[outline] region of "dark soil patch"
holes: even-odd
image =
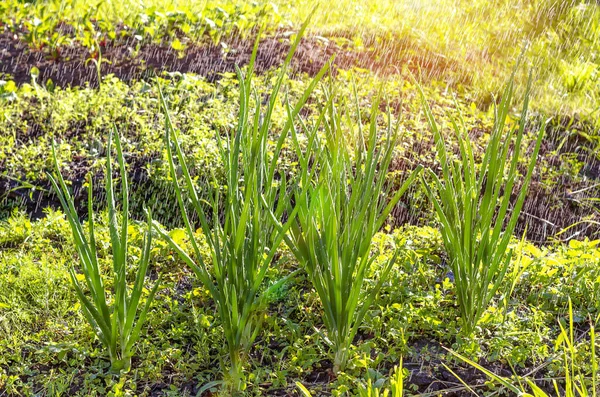
[[[546,243],[558,233],[571,226],[577,224],[557,237],[563,241],[573,237],[580,239],[585,237],[596,238],[600,233],[600,225],[593,222],[600,222],[600,204],[596,201],[600,194],[600,155],[591,153],[594,147],[587,142],[581,142],[575,135],[565,141],[553,139],[557,127],[547,133],[542,146],[532,181],[531,181],[515,231],[515,235],[520,236],[526,231],[528,240],[540,244]],[[434,219],[433,208],[425,196],[420,185],[416,182],[405,194],[391,214],[392,218],[391,227],[407,224],[422,224],[430,222]],[[433,170],[440,176],[442,171],[437,169],[438,165],[428,160],[423,161],[422,153],[427,152],[432,153],[435,149],[432,141],[414,142],[407,152],[406,157],[394,159],[391,165],[393,171],[402,171],[406,176],[418,163]],[[563,169],[570,159],[581,162],[581,166],[576,177]],[[518,185],[513,188],[512,203],[516,201],[522,185]],[[527,170],[521,167],[520,174],[525,175]]]
[[[404,388],[427,396],[464,397],[473,395],[461,382],[468,384],[472,389],[486,389],[486,382],[490,380],[485,374],[477,369],[466,364],[449,362],[444,357],[448,356],[437,341],[426,339],[419,339],[411,342],[411,348],[415,350],[415,354],[404,358],[403,366],[408,372],[404,379]],[[316,392],[318,396],[331,395],[328,391],[328,385],[336,379],[332,371],[332,363],[326,359],[321,368],[316,368],[310,372],[302,379],[301,383],[310,389],[323,390],[323,392]],[[508,365],[497,362],[488,362],[480,359],[479,364],[497,375],[510,379],[515,373]],[[550,394],[554,391],[550,382],[537,382],[537,385]],[[534,367],[533,363],[529,368],[522,368],[516,371],[516,375],[525,377]],[[393,367],[387,367],[378,368],[379,372],[386,375],[392,372]],[[545,375],[544,367],[539,367],[535,374],[536,376]],[[448,370],[443,364],[444,362],[452,371]],[[427,354],[423,354],[426,350]]]
[[[101,48],[102,61],[101,70],[102,76],[112,74],[125,81],[148,77],[162,71],[195,73],[205,77],[209,81],[216,81],[222,73],[235,72],[235,65],[248,65],[255,39],[232,38],[223,40],[221,44],[189,45],[184,51],[176,51],[168,44],[141,44],[132,38],[125,41],[105,43]],[[357,52],[336,44],[331,40],[307,36],[299,46],[292,62],[292,70],[296,73],[315,75],[330,58],[335,54],[335,68],[346,69],[355,66],[383,74],[399,73],[404,65],[408,64],[415,72],[428,76],[439,75],[461,70],[458,64],[438,55],[425,51],[415,52],[406,40],[394,40],[386,48],[380,45],[366,46],[367,50]],[[59,55],[50,56],[46,51],[32,49],[13,32],[5,31],[0,34],[0,73],[7,73],[19,84],[31,81],[31,68],[36,67],[39,71],[38,81],[45,82],[50,78],[58,86],[82,86],[86,84],[97,87],[98,81],[95,63],[90,60],[99,58],[97,53],[90,53],[89,49],[79,45],[61,47]],[[259,46],[255,68],[258,73],[281,65],[290,48],[290,39],[282,33],[262,40]]]
[[[588,177],[585,170],[590,170],[593,175],[599,174],[600,162],[597,158],[588,158],[580,173],[584,178],[576,181],[567,175],[562,175],[549,186],[537,174],[531,184],[515,232],[519,237],[526,229],[528,240],[542,244],[562,230],[576,223],[581,222],[557,237],[561,239],[588,237],[595,238],[600,232],[600,227],[596,222],[600,222],[600,204],[590,200],[600,196],[600,178]],[[131,173],[129,177],[132,200],[131,206],[132,216],[144,220],[142,205],[151,205],[154,214],[159,216],[162,223],[173,227],[179,225],[176,214],[168,210],[169,202],[175,202],[172,187],[148,177],[146,167],[153,159],[149,158],[129,159]],[[37,188],[31,189],[23,186],[21,182],[0,175],[0,212],[6,216],[11,208],[18,207],[24,210],[34,218],[43,217],[45,207],[60,208],[60,204],[48,181],[31,181]],[[434,220],[432,209],[419,183],[414,183],[393,211],[390,226],[397,227],[406,224],[425,224]],[[87,213],[87,192],[83,188],[88,167],[87,161],[83,159],[72,163],[68,168],[72,172],[63,176],[70,181],[76,206],[81,216],[85,217]],[[94,175],[94,205],[98,210],[104,206],[103,175]],[[392,164],[393,170],[405,170],[407,175],[416,165],[415,154],[407,158],[396,159]],[[542,154],[537,168],[544,158],[549,164],[556,160],[556,166],[560,168],[560,156],[566,148],[555,154],[548,147],[548,152]],[[513,194],[514,203],[520,188],[516,187]],[[435,164],[422,164],[434,168]]]

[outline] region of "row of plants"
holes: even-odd
[[[409,2],[384,1],[373,5],[357,5],[341,2],[316,10],[314,29],[317,41],[330,42],[350,51],[358,58],[372,58],[373,64],[391,57],[399,64],[411,63],[425,69],[423,74],[442,78],[455,88],[465,85],[481,107],[488,107],[493,100],[491,93],[498,93],[515,56],[526,46],[540,74],[540,90],[533,91],[535,107],[553,115],[557,110],[595,122],[598,109],[598,39],[600,32],[598,23],[599,7],[594,2],[574,1],[558,3],[551,0],[527,1],[491,3],[483,1],[440,2],[435,6],[416,7]],[[15,35],[35,51],[46,51],[51,59],[59,61],[68,48],[76,44],[89,49],[91,59],[98,60],[104,48],[124,43],[133,49],[133,55],[145,44],[162,43],[182,53],[189,46],[208,42],[221,43],[225,53],[234,40],[247,40],[261,25],[269,33],[298,27],[314,7],[309,0],[294,4],[285,1],[237,2],[210,1],[200,4],[192,2],[127,2],[114,3],[53,0],[41,2],[26,2],[11,0],[0,5],[0,20],[5,33]],[[524,85],[527,75],[518,75],[519,82]],[[486,23],[480,23],[480,15],[486,15]],[[429,20],[437,20],[438,24],[429,24]]]
[[[262,319],[261,333],[246,358],[248,395],[293,393],[294,381],[299,381],[314,394],[354,395],[371,380],[373,387],[386,387],[390,372],[403,356],[405,393],[441,390],[429,386],[456,388],[456,378],[449,378],[441,360],[478,391],[494,392],[500,385],[496,382],[483,384],[438,345],[442,344],[506,377],[514,370],[522,376],[537,368],[531,377],[553,389],[544,379],[555,379],[561,387],[565,376],[560,343],[553,342],[560,333],[559,323],[568,328],[569,297],[573,303],[574,343],[577,354],[576,369],[590,376],[588,313],[595,322],[597,299],[589,293],[598,290],[598,241],[575,241],[569,244],[538,247],[526,241],[513,240],[509,246],[515,252],[508,274],[472,338],[461,337],[458,310],[452,277],[444,260],[443,243],[438,229],[409,226],[376,234],[372,245],[378,256],[368,274],[376,274],[397,249],[402,253],[364,319],[350,351],[347,369],[336,378],[327,378],[329,349],[315,330],[324,328],[319,298],[302,270],[274,289],[259,312]],[[0,225],[0,389],[11,395],[115,395],[147,395],[155,393],[178,396],[195,395],[201,386],[220,377],[219,361],[226,342],[211,296],[164,239],[156,234],[151,252],[150,287],[160,274],[162,281],[136,347],[131,371],[118,377],[109,373],[108,354],[83,317],[67,271],[77,258],[70,227],[62,212],[49,211],[45,218],[34,222],[21,212]],[[94,216],[99,260],[105,275],[113,267],[107,213]],[[141,255],[147,223],[132,220],[129,224],[128,252],[132,269],[127,278],[133,282],[136,264]],[[282,245],[279,255],[284,257],[279,266],[268,270],[265,288],[299,269],[290,252]],[[188,253],[192,250],[182,228],[168,232]],[[377,279],[369,276],[364,283],[369,290]],[[113,281],[109,275],[104,286],[110,290]],[[202,245],[203,256],[210,257],[207,245]]]
[[[9,1],[0,5],[0,20],[4,31],[14,34],[33,51],[42,51],[52,59],[58,61],[62,59],[68,48],[77,45],[88,49],[92,58],[96,58],[108,46],[125,43],[134,43],[138,47],[149,43],[159,44],[166,43],[177,51],[183,50],[188,42],[194,44],[206,42],[219,43],[223,37],[229,37],[233,34],[243,38],[258,27],[259,23],[266,24],[271,28],[282,21],[274,5],[237,2],[207,2],[201,5],[192,3],[183,5],[157,2],[151,4],[113,3],[109,5],[100,2],[61,1],[27,2]]]
[[[170,173],[191,252],[187,251],[148,214],[148,230],[132,289],[127,286],[128,185],[120,140],[115,133],[118,163],[121,170],[122,215],[119,223],[115,205],[110,145],[107,151],[106,180],[110,238],[113,251],[113,298],[109,308],[96,253],[92,186],[88,186],[88,237],[84,232],[64,180],[60,176],[51,178],[72,228],[83,277],[71,267],[71,278],[77,292],[84,315],[109,353],[112,371],[130,370],[133,349],[160,281],[149,291],[144,305],[140,307],[144,280],[149,264],[153,227],[190,268],[215,302],[227,345],[230,391],[239,392],[247,386],[242,364],[259,332],[262,319],[258,315],[268,296],[291,274],[265,288],[264,281],[277,256],[278,247],[284,242],[307,275],[320,300],[326,332],[318,332],[331,349],[334,374],[339,375],[346,368],[352,343],[366,314],[401,252],[395,250],[374,276],[375,284],[365,292],[365,281],[377,256],[372,254],[372,242],[397,202],[422,170],[418,166],[398,189],[392,191],[386,177],[398,137],[398,123],[394,123],[388,106],[385,135],[379,134],[379,100],[374,100],[368,122],[364,125],[356,92],[353,101],[337,97],[333,85],[326,90],[326,104],[320,108],[316,122],[308,125],[299,114],[328,69],[328,63],[307,87],[294,107],[286,102],[287,119],[277,141],[269,142],[272,114],[291,59],[306,25],[304,24],[264,106],[252,84],[252,71],[258,45],[257,40],[246,76],[238,70],[240,93],[237,129],[225,136],[217,135],[218,151],[226,175],[223,187],[213,174],[206,200],[199,195],[182,150],[163,95],[159,94],[165,116],[165,143]],[[517,175],[528,104],[526,99],[515,139],[503,133],[514,90],[511,79],[497,108],[493,131],[481,162],[477,167],[463,126],[453,123],[463,160],[452,162],[424,95],[425,113],[435,136],[437,153],[444,172],[442,181],[429,171],[429,179],[421,177],[441,223],[441,233],[455,283],[461,335],[471,338],[507,271],[513,253],[507,250],[539,152],[544,130],[540,129],[521,189],[510,216],[506,216]],[[289,176],[277,166],[279,157],[290,134],[300,171]],[[205,257],[200,247],[207,244],[209,255]],[[354,154],[347,149],[348,140],[355,146]],[[89,298],[79,283],[85,279]],[[196,217],[187,216],[190,203]],[[192,219],[201,224],[199,234]],[[54,167],[60,168],[54,151]],[[348,107],[355,107],[353,118]]]

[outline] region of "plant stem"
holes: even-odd
[[[243,369],[243,360],[242,355],[240,350],[236,349],[231,349],[230,354],[231,366],[229,372],[232,392],[235,394],[239,394],[244,388]]]
[[[336,347],[334,359],[333,372],[336,374],[342,371],[345,367],[347,363],[348,357],[348,346],[344,343],[339,343]]]

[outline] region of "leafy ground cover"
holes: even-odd
[[[246,395],[398,395],[401,385],[407,395],[510,395],[533,389],[534,395],[593,395],[597,382],[595,327],[600,310],[600,144],[598,122],[600,7],[596,2],[547,0],[427,2],[387,1],[357,3],[345,1],[317,8],[287,70],[280,68],[314,5],[309,1],[107,2],[7,0],[0,8],[0,395],[217,395],[229,395],[219,383],[227,367]],[[459,273],[468,264],[475,275],[488,263],[458,262],[457,256],[469,257],[469,247],[494,247],[494,241],[481,245],[488,225],[504,226],[492,209],[473,241],[452,252],[447,243],[466,217],[444,224],[433,203],[491,209],[476,194],[444,197],[449,180],[460,194],[462,172],[476,174],[491,146],[498,145],[496,104],[506,119],[506,130],[524,132],[506,146],[512,177],[481,191],[483,197],[502,193],[511,214],[536,149],[537,132],[546,126],[527,194],[515,225],[497,257],[502,271],[474,281]],[[106,308],[129,304],[128,288],[143,302],[154,293],[134,282],[140,277],[158,288],[138,339],[125,357],[130,370],[119,374],[120,360],[109,361],[106,349],[123,329],[118,315],[103,318],[115,322],[107,344],[88,322],[73,284],[81,286],[86,276],[80,261],[88,250],[98,256],[95,265],[105,277]],[[106,148],[113,130],[118,130],[124,160],[114,179],[129,180],[129,208],[119,217],[102,187],[110,161]],[[388,194],[395,194],[421,166],[429,169],[422,183],[412,183],[384,221],[362,222],[349,215],[381,207]],[[52,143],[56,148],[56,164],[73,196],[73,211],[65,217],[46,172],[55,170]],[[95,244],[78,252],[69,221],[77,212],[83,221],[93,213]],[[475,285],[484,299],[469,332],[465,332],[465,292]],[[515,106],[505,107],[501,88],[514,69]],[[531,66],[534,71],[528,118],[520,111]],[[198,225],[207,201],[221,223]],[[244,158],[239,169],[227,150],[244,133],[237,153]],[[156,233],[148,247],[145,208],[151,211]],[[382,130],[398,128],[392,145]],[[503,183],[515,184],[512,197],[503,193]],[[115,267],[115,258],[129,258],[128,266]],[[425,189],[437,176],[441,182],[433,192]],[[291,239],[282,238],[281,225],[289,226]],[[471,147],[473,160],[465,159],[465,141]],[[337,227],[323,228],[334,213]],[[127,226],[115,237],[115,224]],[[381,164],[371,155],[386,153]],[[169,149],[180,148],[175,162]],[[433,118],[441,133],[430,130]],[[346,305],[359,307],[357,317]],[[372,191],[370,200],[357,194]],[[513,67],[523,51],[521,67]],[[173,188],[177,179],[185,191]],[[379,168],[389,171],[382,180]],[[445,145],[447,159],[439,157]]]
[[[573,241],[570,245],[541,247],[524,242],[520,259],[512,262],[510,272],[521,276],[510,296],[497,300],[479,324],[480,330],[474,339],[456,339],[458,310],[438,231],[429,227],[406,227],[377,235],[375,244],[384,247],[391,245],[407,247],[406,257],[399,259],[383,285],[378,299],[368,312],[353,346],[346,372],[334,379],[325,346],[313,327],[322,327],[318,298],[306,276],[301,273],[272,293],[264,313],[263,332],[254,345],[249,358],[249,392],[253,395],[286,395],[295,391],[294,381],[300,381],[318,395],[319,391],[343,395],[344,391],[353,392],[370,377],[374,383],[386,377],[403,356],[407,390],[424,392],[463,387],[440,363],[453,361],[440,347],[440,343],[478,360],[504,376],[512,376],[511,364],[522,375],[534,368],[536,377],[561,376],[561,367],[549,360],[556,357],[553,342],[559,332],[557,320],[566,320],[569,296],[573,302],[579,354],[585,355],[585,334],[589,314],[598,313],[597,299],[588,292],[597,290],[599,248],[597,241]],[[103,357],[98,343],[78,310],[78,301],[68,282],[67,264],[77,260],[68,224],[61,212],[50,212],[43,220],[31,221],[23,214],[14,214],[3,226],[0,239],[2,263],[2,388],[9,394],[63,394],[98,395],[126,393],[138,395],[192,395],[205,383],[218,378],[219,359],[215,352],[225,343],[221,326],[215,319],[214,307],[208,292],[164,241],[157,241],[152,250],[152,274],[164,275],[154,307],[148,314],[148,328],[140,340],[131,373],[121,379],[104,375],[109,364]],[[100,262],[103,267],[111,266],[108,225],[103,215],[97,234]],[[137,222],[130,225],[130,257],[140,256],[145,225]],[[484,377],[456,362],[453,367],[471,386],[484,387]],[[267,278],[272,281],[296,266],[289,252],[281,252],[288,260],[286,265],[268,272]],[[175,229],[169,234],[183,245],[187,240],[182,229]],[[371,271],[379,272],[388,260],[385,250]],[[509,276],[506,285],[515,281]]]
[[[85,194],[79,189],[85,182],[85,175],[90,171],[99,177],[102,173],[107,129],[114,123],[119,125],[130,167],[132,191],[132,210],[139,220],[142,216],[142,203],[151,201],[155,216],[168,225],[176,226],[177,218],[169,209],[167,197],[174,197],[172,188],[163,182],[169,178],[162,138],[163,122],[156,87],[144,81],[129,85],[113,77],[106,77],[100,89],[56,87],[52,92],[34,84],[23,85],[15,93],[16,97],[1,109],[2,146],[0,150],[1,179],[6,192],[4,206],[7,210],[16,206],[27,207],[29,212],[40,215],[47,204],[57,204],[44,173],[52,164],[48,155],[52,139],[57,139],[59,160],[67,178],[72,183],[76,193],[85,203]],[[594,141],[588,134],[590,126],[585,122],[556,118],[551,120],[541,151],[541,157],[523,210],[529,215],[522,217],[516,233],[521,233],[529,222],[528,232],[531,239],[542,242],[574,223],[584,221],[560,238],[576,234],[593,238],[599,227],[589,221],[598,221],[595,198],[600,196],[598,159]],[[180,128],[184,149],[198,177],[207,177],[211,170],[219,170],[222,166],[218,158],[215,134],[222,133],[235,123],[239,88],[234,75],[224,74],[219,82],[209,83],[199,76],[175,74],[165,75],[164,89],[173,109],[173,122]],[[378,78],[358,70],[353,72],[340,72],[336,80],[345,88],[355,78],[360,102],[367,112],[370,99],[380,85],[390,101],[394,117],[401,122],[402,138],[391,166],[398,171],[414,169],[418,164],[433,165],[435,156],[432,136],[422,112],[418,91],[409,76]],[[469,134],[476,143],[475,153],[482,153],[493,122],[493,110],[485,111],[478,109],[468,97],[457,97],[458,105],[462,112]],[[393,213],[393,225],[431,219],[431,211],[422,188],[417,186],[411,189]],[[424,88],[442,128],[450,128],[450,114],[457,114],[452,94],[442,84],[433,84]],[[278,102],[273,117],[272,137],[283,127],[285,116],[284,105]],[[289,98],[297,97],[309,81],[305,79],[290,79]],[[314,117],[323,90],[317,87],[315,100],[306,105],[307,117]],[[524,141],[525,149],[521,161],[523,168],[532,149],[531,135],[527,134]],[[259,86],[269,81],[273,72],[256,77]],[[341,88],[340,96],[351,96],[350,89]],[[289,154],[287,167],[293,167],[293,158]],[[515,111],[510,122],[515,123],[519,114]],[[531,129],[542,118],[537,114],[538,121],[532,120]],[[34,192],[28,188],[31,184],[38,187]]]

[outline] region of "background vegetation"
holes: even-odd
[[[7,0],[0,7],[0,395],[113,395],[180,396],[216,393],[231,360],[226,353],[236,333],[245,337],[235,348],[244,347],[243,387],[247,395],[375,395],[379,392],[430,395],[509,395],[524,390],[551,395],[594,395],[597,377],[594,328],[600,314],[600,137],[598,119],[600,84],[600,5],[593,1],[340,1],[318,7],[287,69],[280,67],[314,5],[312,1],[121,1]],[[382,225],[362,234],[371,244],[353,252],[351,243],[338,252],[368,261],[359,279],[353,271],[338,280],[354,281],[332,287],[326,300],[314,274],[291,240],[272,252],[276,265],[264,262],[250,295],[262,298],[246,305],[252,337],[225,323],[223,313],[233,313],[232,302],[194,272],[182,252],[211,272],[217,246],[206,240],[211,227],[199,231],[183,222],[182,209],[197,223],[202,212],[184,200],[180,209],[174,179],[187,182],[179,171],[184,157],[191,174],[184,198],[194,189],[202,203],[210,201],[217,210],[223,197],[237,204],[222,213],[237,217],[247,207],[260,210],[259,197],[229,191],[239,180],[221,146],[234,130],[250,132],[261,124],[259,161],[246,140],[239,150],[250,161],[242,173],[249,176],[257,160],[276,181],[283,174],[292,178],[318,171],[309,160],[326,133],[339,132],[336,143],[318,161],[333,170],[379,169],[359,154],[385,149],[385,127],[395,126],[399,137],[389,148],[389,169],[380,188],[395,194],[419,165],[430,169],[422,183],[411,183]],[[495,294],[480,286],[483,304],[468,333],[460,294],[471,287],[459,274],[444,232],[453,227],[440,222],[433,203],[444,198],[425,188],[436,177],[457,182],[461,171],[479,172],[486,152],[501,137],[495,105],[506,115],[504,133],[519,132],[504,145],[513,157],[515,192],[522,188],[541,127],[546,126],[520,216],[506,239],[508,256],[499,255],[503,277],[490,276]],[[93,212],[95,244],[99,272],[113,275],[116,224],[102,182],[107,176],[109,135],[116,126],[121,138],[124,175],[113,174],[117,196],[124,180],[129,179],[129,221],[119,235],[127,240],[118,256],[131,259],[118,269],[122,277],[105,279],[107,303],[120,300],[112,290],[135,287],[143,302],[157,290],[134,349],[129,373],[114,374],[101,341],[87,322],[68,270],[80,270],[81,253],[46,172],[55,170],[51,144],[55,141],[57,166],[72,194],[74,209],[83,221]],[[357,323],[353,314],[346,317],[345,365],[336,365],[329,336],[336,331],[324,311],[342,302],[347,291],[365,307]],[[223,243],[232,243],[229,258],[240,258],[233,232],[246,236],[235,221],[220,231]],[[320,222],[307,204],[294,235],[303,236]],[[342,174],[325,172],[317,187],[346,189]],[[171,133],[183,152],[171,169],[164,133]],[[158,232],[149,249],[145,242],[148,226],[144,208],[151,210]],[[259,38],[251,85],[239,81],[248,69],[255,38]],[[502,87],[515,69],[513,106],[506,105]],[[522,108],[530,69],[533,73],[528,118]],[[313,234],[315,247],[323,240],[336,241],[336,230]],[[284,190],[273,189],[267,199],[276,206]],[[328,163],[332,152],[348,156],[345,163]],[[473,151],[460,168],[461,144]],[[146,289],[135,282],[137,272],[147,274]],[[371,200],[354,207],[358,213],[376,201],[376,189]],[[265,211],[262,224],[278,236]],[[463,196],[463,201],[478,209],[479,199]],[[448,158],[439,157],[442,139]],[[258,246],[246,246],[246,253],[259,252]],[[289,191],[289,205],[296,205],[296,196]],[[335,55],[330,71],[321,68]],[[282,141],[282,131],[297,135]],[[438,134],[427,123],[435,118]],[[346,230],[366,226],[356,221]],[[248,234],[259,237],[262,226]],[[520,53],[524,64],[514,68]],[[500,194],[500,183],[490,192]]]

